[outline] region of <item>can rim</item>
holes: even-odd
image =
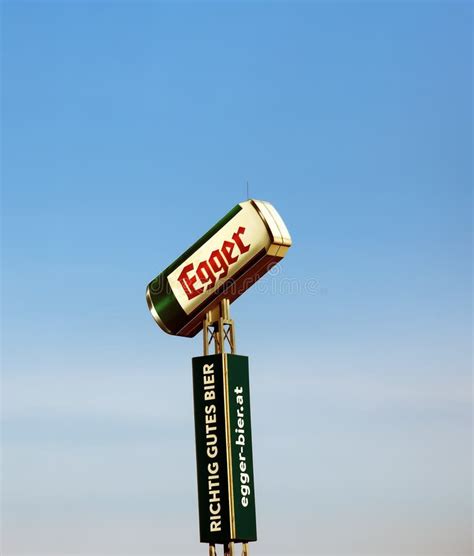
[[[146,293],[146,298],[149,310],[152,316],[155,321],[166,333],[171,334],[173,334],[171,332],[161,319],[153,304],[150,292],[149,286],[147,286]]]

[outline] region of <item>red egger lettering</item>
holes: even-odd
[[[225,240],[222,244],[221,248],[212,251],[208,259],[200,262],[195,269],[194,264],[190,263],[184,267],[178,278],[178,280],[187,296],[189,301],[204,292],[204,289],[208,290],[214,287],[217,281],[228,274],[229,267],[238,261],[239,256],[249,251],[250,245],[245,245],[241,236],[245,233],[245,228],[240,226],[232,236],[231,241]]]

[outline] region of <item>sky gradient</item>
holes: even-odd
[[[295,243],[282,264],[232,306],[239,353],[250,356],[258,538],[251,554],[468,556],[472,551],[471,275],[472,147],[472,7],[469,3],[437,2],[171,3],[105,2],[3,2],[2,9],[2,171],[3,193],[2,552],[5,556],[116,555],[188,556],[207,553],[198,540],[190,357],[201,354],[201,339],[170,338],[158,328],[147,311],[145,285],[239,201],[245,200],[248,179],[251,197],[271,201],[286,221]]]

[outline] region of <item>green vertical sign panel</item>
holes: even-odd
[[[198,493],[200,541],[208,543],[225,543],[231,538],[231,526],[229,496],[229,484],[227,458],[226,429],[224,385],[224,360],[221,354],[193,358],[193,385]]]
[[[227,359],[228,382],[232,472],[233,506],[235,521],[235,539],[243,541],[257,541],[255,501],[255,491],[253,465],[250,402],[249,372],[248,357],[228,354]]]
[[[217,354],[193,358],[193,386],[199,509],[200,541],[208,543],[225,543],[231,541],[257,541],[250,405],[249,370],[247,357],[228,354]]]

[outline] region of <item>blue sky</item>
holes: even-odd
[[[3,553],[7,556],[206,554],[198,543],[190,358],[201,353],[201,340],[168,337],[152,322],[143,296],[146,284],[246,194],[272,202],[285,219],[295,244],[279,268],[233,305],[239,353],[250,355],[257,509],[259,541],[251,553],[309,555],[469,555],[472,549],[471,524],[471,361],[472,9],[469,3],[436,2],[173,3],[107,2],[4,2],[2,6],[3,358]]]

